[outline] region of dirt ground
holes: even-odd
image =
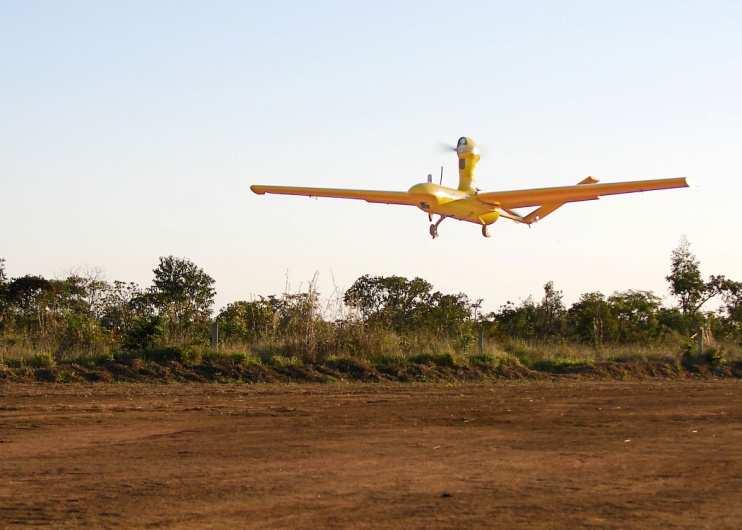
[[[742,380],[611,382],[567,380],[502,382],[487,384],[354,384],[252,385],[174,384],[0,385],[0,529],[34,525],[115,527],[388,528],[742,528]]]

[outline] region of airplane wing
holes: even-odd
[[[257,194],[263,194],[267,193],[272,194],[293,195],[313,197],[324,197],[363,200],[372,203],[379,203],[417,206],[420,202],[420,197],[406,192],[368,190],[325,188],[281,186],[251,185],[250,189]]]
[[[620,182],[614,183],[588,183],[587,178],[585,183],[569,186],[517,190],[509,191],[478,193],[477,199],[487,204],[508,209],[533,206],[556,205],[561,205],[568,202],[584,201],[597,199],[601,196],[656,190],[688,187],[685,177],[664,179]]]

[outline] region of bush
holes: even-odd
[[[135,351],[148,350],[154,348],[162,339],[164,335],[164,326],[162,320],[158,317],[142,317],[134,322],[132,326],[124,335],[122,339],[122,345],[125,350]]]
[[[78,364],[87,368],[95,368],[110,361],[116,360],[115,354],[107,353],[109,354],[91,355],[87,355],[78,357],[74,359],[74,362]]]
[[[331,355],[326,360],[324,364],[329,368],[342,373],[346,373],[354,377],[361,377],[371,371],[372,371],[372,367],[365,361],[360,359],[347,356],[341,356]]]
[[[162,364],[170,362],[178,362],[182,364],[187,364],[192,365],[201,363],[203,356],[202,352],[192,347],[166,347],[164,348],[152,349],[144,351],[144,358],[149,361]]]
[[[407,359],[401,355],[397,354],[390,354],[386,355],[379,355],[371,358],[371,364],[378,370],[387,373],[398,373],[404,370],[407,366]]]
[[[203,355],[203,360],[212,364],[227,363],[237,366],[245,366],[262,364],[262,361],[259,357],[248,352],[229,352],[223,353],[213,352],[209,352]]]
[[[726,363],[726,360],[723,349],[714,347],[708,347],[704,353],[706,360],[710,365],[715,366],[719,366]]]
[[[298,367],[303,366],[303,361],[299,358],[295,356],[288,357],[281,355],[275,355],[270,358],[270,364],[275,367],[279,368],[294,367]]]
[[[409,357],[409,362],[416,364],[431,365],[441,367],[447,367],[452,368],[457,366],[456,358],[449,353],[422,353]]]
[[[488,353],[483,353],[469,356],[468,359],[470,365],[475,367],[486,368],[491,368],[496,367],[499,363],[499,359],[493,355]]]
[[[582,371],[592,367],[591,363],[580,360],[565,358],[560,359],[541,359],[531,363],[528,367],[534,370],[553,373],[570,373]]]
[[[26,364],[33,368],[53,368],[56,364],[55,360],[50,353],[37,353],[27,359]]]

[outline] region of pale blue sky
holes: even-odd
[[[585,291],[642,288],[665,295],[670,251],[686,233],[706,273],[722,273],[742,280],[739,205],[742,190],[742,5],[739,1],[571,2],[74,2],[0,1],[0,255],[7,258],[9,275],[32,273],[55,277],[79,266],[103,268],[108,278],[149,282],[158,256],[172,254],[191,258],[217,279],[219,306],[231,300],[281,291],[288,276],[294,289],[318,272],[320,290],[327,295],[335,282],[342,289],[363,273],[423,276],[437,288],[485,298],[487,308],[539,293],[544,282],[554,280],[570,302]],[[492,227],[493,238],[485,240],[475,225],[445,221],[435,242],[428,237],[426,215],[417,209],[328,200],[252,195],[249,184],[264,183],[405,190],[445,163],[447,184],[455,184],[455,155],[438,153],[436,144],[470,134],[486,147],[477,186],[489,190],[570,184],[590,175],[609,180],[687,176],[692,188],[619,197],[565,207],[531,229],[502,220]]]

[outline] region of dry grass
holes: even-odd
[[[370,330],[357,327],[320,334],[308,352],[306,337],[284,337],[252,343],[235,341],[221,344],[218,352],[214,352],[204,345],[176,345],[162,348],[151,353],[143,352],[142,357],[158,356],[157,351],[176,351],[178,357],[192,364],[208,358],[245,365],[262,363],[270,366],[285,367],[327,362],[336,363],[340,359],[350,359],[373,366],[401,366],[409,364],[432,364],[442,366],[495,366],[505,363],[516,363],[531,367],[547,364],[593,364],[601,362],[660,361],[678,362],[688,350],[688,343],[678,340],[646,345],[607,345],[597,348],[585,344],[563,342],[537,343],[514,339],[502,341],[486,340],[481,350],[476,342],[440,338],[428,335],[399,335],[387,330]],[[93,365],[113,359],[117,354],[111,350],[68,352],[61,356],[55,355],[48,346],[21,340],[0,340],[0,364],[15,366],[48,367],[60,362],[73,362],[85,365]],[[724,361],[742,361],[742,345],[731,343],[716,344],[714,352],[719,354]]]
[[[617,344],[603,345],[597,348],[592,346],[578,343],[540,343],[528,342],[516,339],[510,339],[499,345],[500,348],[526,362],[548,360],[560,360],[576,362],[591,363],[605,361],[658,360],[679,359],[684,352],[684,344],[676,343],[638,344],[629,345]]]

